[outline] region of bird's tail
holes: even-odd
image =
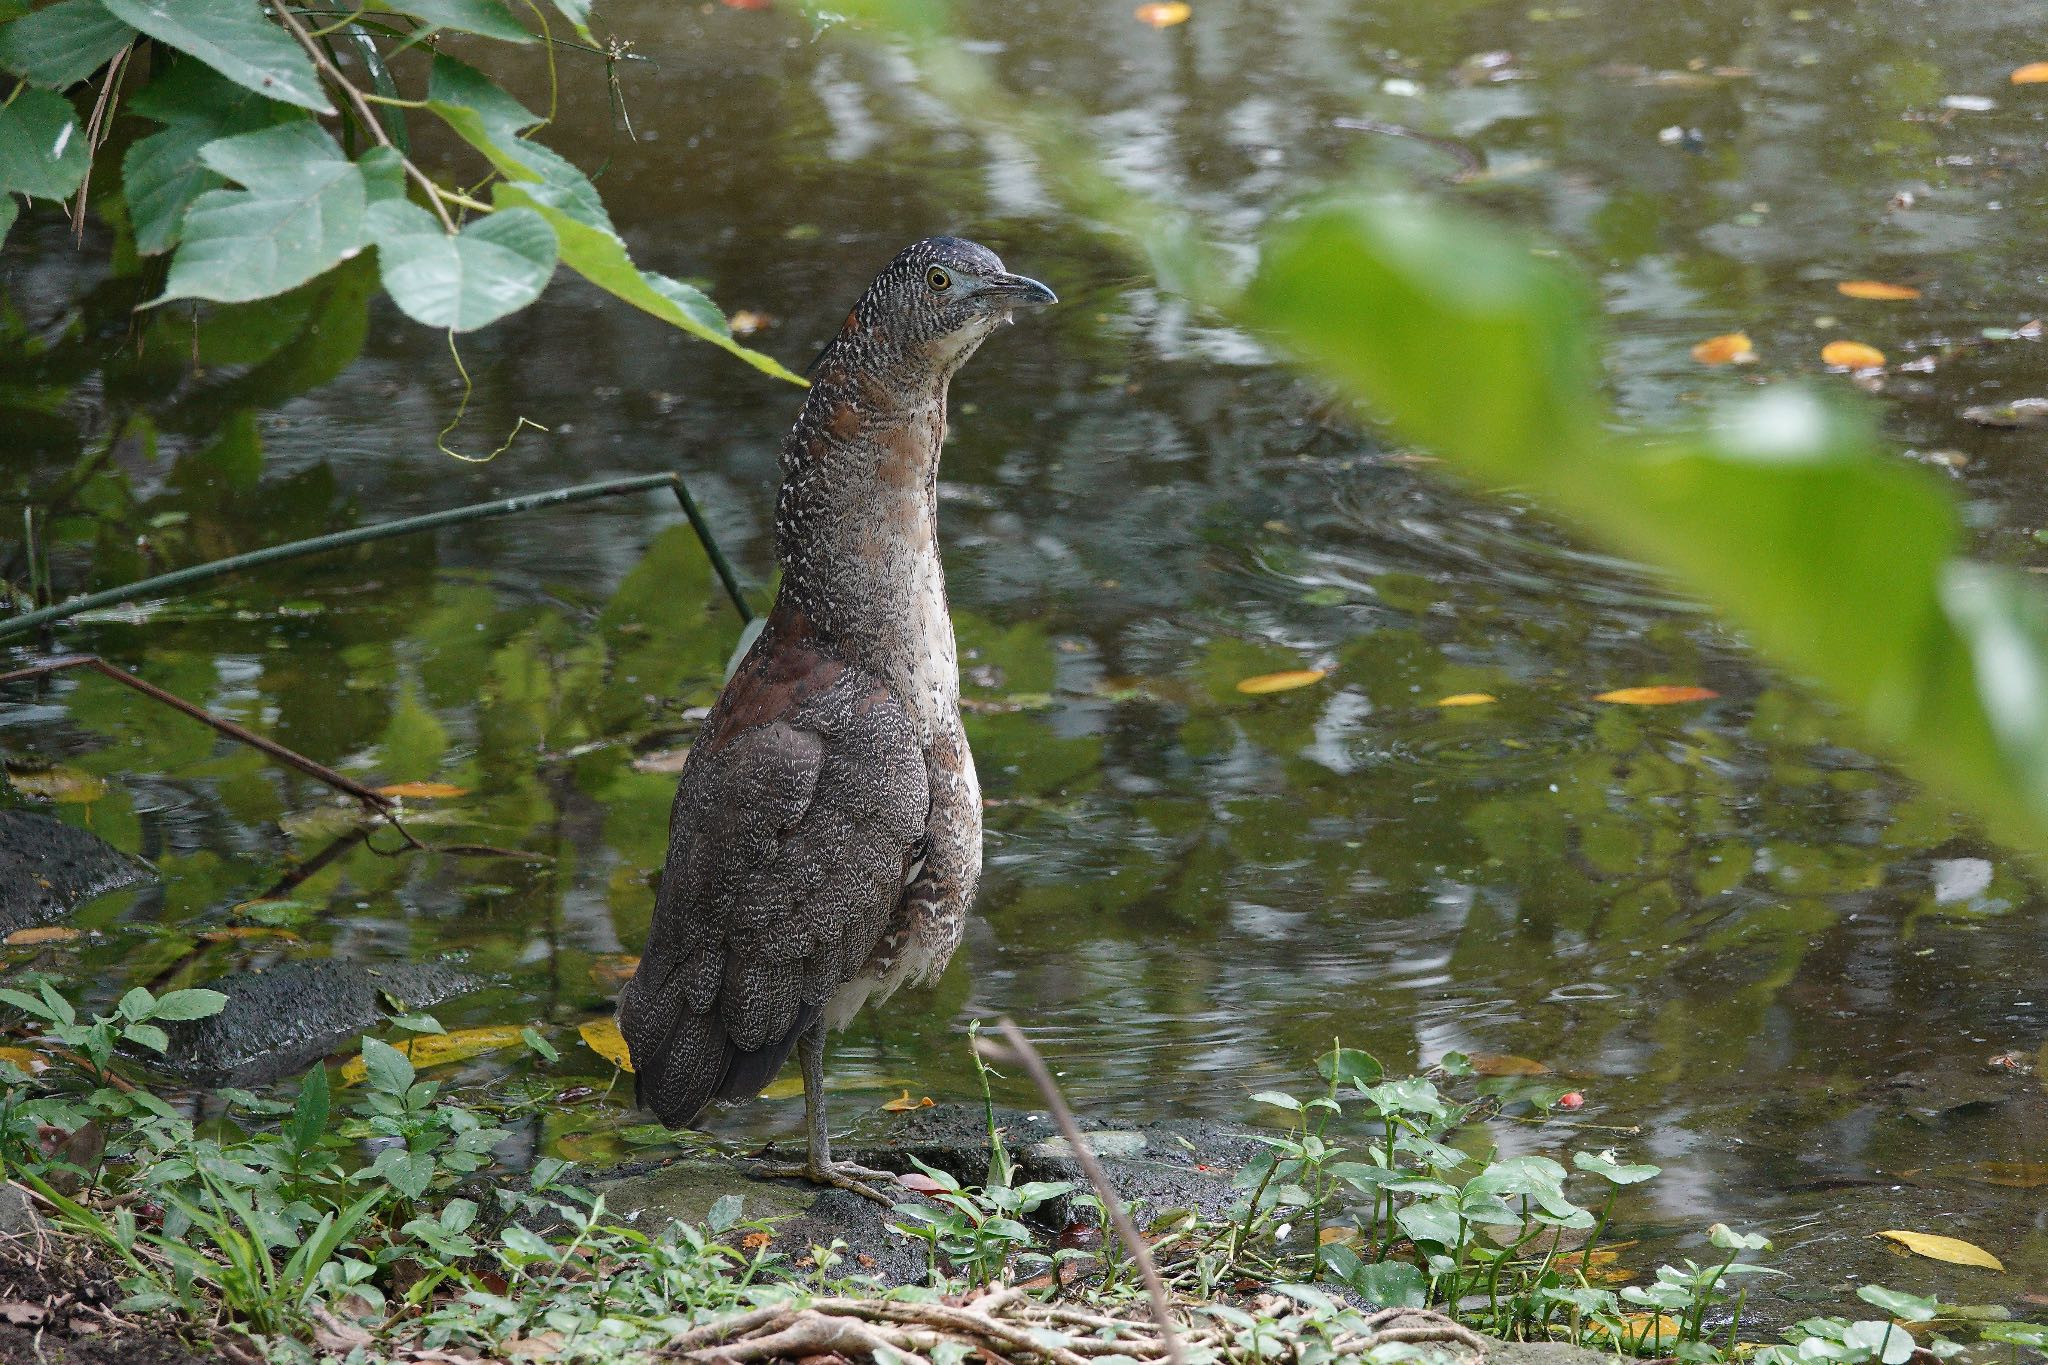
[[[712,1100],[739,1100],[755,1096],[773,1080],[806,1030],[814,1026],[821,1013],[819,1006],[801,1010],[791,1030],[754,1048],[742,1048],[733,1042],[716,1006],[705,1012],[693,1012],[680,1000],[663,1010],[660,1001],[643,999],[637,976],[620,995],[619,1023],[634,1063],[636,1100],[669,1128],[693,1127]]]

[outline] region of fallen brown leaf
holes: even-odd
[[[81,930],[66,926],[42,926],[21,929],[7,935],[4,941],[7,946],[17,947],[66,942],[80,938]]]
[[[1680,685],[1652,685],[1617,689],[1598,694],[1592,699],[1598,702],[1627,705],[1666,705],[1714,699],[1720,695],[1714,690],[1698,686]]]
[[[1712,337],[1693,346],[1690,353],[1697,362],[1708,365],[1739,364],[1753,363],[1757,358],[1752,342],[1746,333],[1736,332]]]
[[[1825,365],[1853,370],[1882,368],[1887,361],[1883,352],[1865,343],[1851,340],[1837,340],[1826,344],[1821,350],[1821,359]]]
[[[1873,280],[1839,281],[1836,286],[1838,293],[1851,298],[1878,301],[1905,301],[1921,298],[1921,291],[1917,288]]]

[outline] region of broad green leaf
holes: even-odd
[[[1661,1172],[1661,1168],[1651,1164],[1630,1164],[1617,1162],[1610,1151],[1597,1154],[1580,1152],[1573,1155],[1573,1165],[1578,1169],[1595,1175],[1616,1185],[1635,1184],[1652,1178]]]
[[[366,1037],[362,1040],[361,1059],[366,1076],[374,1089],[387,1094],[402,1094],[412,1085],[415,1075],[413,1065],[399,1050],[380,1040]]]
[[[412,16],[432,28],[446,28],[516,43],[531,43],[535,36],[520,24],[502,0],[379,0],[372,7],[377,10]]]
[[[1250,322],[1273,333],[1287,349],[1371,400],[1412,438],[1453,453],[1490,477],[1525,479],[1534,467],[1574,460],[1600,442],[1594,355],[1582,321],[1588,310],[1582,291],[1567,275],[1532,256],[1526,244],[1405,198],[1357,196],[1317,205],[1273,232],[1245,301]]]
[[[226,1006],[228,998],[223,992],[202,988],[192,988],[171,991],[157,998],[149,1017],[159,1020],[180,1021],[196,1020],[219,1014]]]
[[[190,206],[162,300],[188,297],[237,302],[278,294],[321,273],[358,252],[364,243],[365,183],[362,174],[330,136],[310,122],[295,122],[210,143],[200,154],[206,167],[246,187],[240,190],[210,190]]]
[[[134,28],[111,15],[99,0],[64,0],[0,28],[0,66],[34,85],[60,90],[82,81],[124,48],[136,36]]]
[[[168,1035],[161,1028],[151,1024],[135,1024],[127,1027],[123,1032],[127,1040],[149,1049],[161,1055],[168,1051],[169,1043]]]
[[[1384,1074],[1381,1064],[1370,1054],[1358,1049],[1339,1047],[1318,1059],[1317,1068],[1322,1077],[1341,1086],[1346,1085],[1362,1088],[1379,1082]]]
[[[1356,1271],[1345,1278],[1347,1283],[1371,1304],[1384,1308],[1423,1308],[1427,1302],[1427,1285],[1425,1277],[1418,1267],[1408,1262],[1391,1260],[1360,1265]]]
[[[1771,1241],[1761,1234],[1746,1234],[1737,1232],[1724,1223],[1716,1223],[1709,1228],[1710,1244],[1724,1250],[1766,1250],[1771,1248]]]
[[[123,187],[139,252],[158,255],[177,244],[185,211],[202,193],[226,183],[199,160],[200,150],[217,139],[307,117],[302,110],[264,98],[223,78],[198,60],[182,57],[146,85],[129,103],[130,110],[165,124],[165,128],[130,145],[123,159]]]
[[[1895,1318],[1911,1322],[1924,1322],[1936,1317],[1940,1306],[1933,1296],[1917,1296],[1875,1285],[1863,1285],[1856,1290],[1859,1298],[1881,1309]]]
[[[322,90],[314,65],[286,29],[265,15],[259,0],[100,0],[110,13],[147,35],[199,59],[230,80],[267,97],[323,113],[335,112]]]
[[[485,326],[532,302],[544,289],[556,266],[556,243],[553,231],[537,212],[517,208],[501,210],[469,223],[458,235],[448,235],[429,212],[400,198],[372,205],[366,219],[368,234],[377,248],[381,277],[387,291],[407,315],[428,326],[464,332]]]
[[[0,244],[4,244],[7,236],[18,216],[20,203],[10,195],[0,194]]]
[[[554,7],[571,23],[580,38],[592,44],[596,41],[587,25],[592,7],[592,0],[553,0]]]
[[[481,71],[452,57],[436,53],[429,72],[428,98],[432,101],[468,108],[480,116],[485,127],[502,137],[513,136],[543,120],[500,87]]]
[[[60,95],[40,89],[22,89],[0,112],[0,193],[22,193],[33,197],[61,199],[73,192],[83,180],[90,158],[85,139],[71,104]]]
[[[485,157],[508,179],[494,186],[494,201],[500,209],[522,207],[536,210],[556,233],[561,261],[607,292],[726,350],[764,372],[800,384],[806,382],[772,358],[735,342],[723,316],[699,290],[636,267],[587,176],[542,145],[512,136],[475,109],[436,100],[427,106]]]

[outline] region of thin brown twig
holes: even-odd
[[[274,759],[334,789],[347,794],[378,814],[387,814],[393,805],[392,799],[247,728],[213,714],[179,696],[120,669],[98,655],[61,656],[0,674],[0,685],[76,668],[88,668],[210,727],[228,737],[263,752]]]
[[[1166,1291],[1149,1251],[1081,1131],[1048,1067],[1019,1027],[1006,1016],[996,1026],[1013,1055],[1039,1089],[1056,1124],[1102,1204],[1104,1212],[1139,1269],[1170,1365],[1183,1365],[1184,1356],[1178,1328],[1173,1319]],[[976,1046],[988,1052],[988,1043],[978,1040]]]
[[[116,98],[119,84],[125,64],[132,50],[132,41],[117,52],[110,61],[86,128],[86,145],[90,151],[95,152],[105,143],[110,106]],[[89,156],[73,208],[74,243],[82,244],[93,157]]]
[[[377,144],[398,154],[403,170],[425,191],[429,206],[435,213],[447,233],[454,235],[458,230],[441,199],[440,190],[436,183],[408,157],[397,151],[388,134],[363,95],[333,63],[286,3],[281,0],[273,8],[279,20],[291,33],[321,73],[345,95]]]

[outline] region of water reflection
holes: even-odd
[[[834,1072],[852,1087],[969,1095],[961,1024],[1004,1012],[1028,1021],[1086,1109],[1251,1117],[1247,1093],[1296,1080],[1333,1036],[1409,1067],[1457,1049],[1538,1057],[1589,1100],[1571,1120],[1498,1128],[1503,1146],[1617,1142],[1669,1169],[1627,1215],[1661,1253],[1716,1218],[1775,1230],[1831,1295],[1845,1275],[1948,1296],[2010,1297],[2048,1275],[2039,1191],[1988,1183],[1985,1162],[2038,1161],[2048,1146],[2048,1091],[2024,1069],[2048,1036],[2048,918],[2014,863],[1859,751],[1833,717],[1652,580],[1570,541],[1514,500],[1472,500],[1262,360],[1254,344],[1159,294],[1057,207],[1019,147],[965,134],[893,58],[840,31],[813,38],[792,14],[617,3],[611,20],[656,62],[622,72],[638,141],[615,129],[601,80],[569,78],[555,141],[592,166],[638,259],[776,320],[759,343],[805,361],[880,259],[938,226],[971,231],[1071,301],[961,377],[942,493],[975,744],[992,810],[981,911],[948,978],[852,1030]],[[1646,418],[1797,371],[1837,334],[1941,360],[1885,397],[1900,442],[1949,451],[1988,555],[2031,562],[2044,509],[2027,437],[1978,430],[1953,414],[2048,381],[2028,342],[1939,345],[2024,320],[2039,264],[2040,136],[2025,92],[1995,87],[2048,5],[1731,10],[1724,6],[1214,4],[1181,31],[1139,30],[1119,7],[977,7],[968,20],[1012,87],[1071,101],[1124,175],[1201,208],[1242,239],[1287,197],[1377,156],[1432,184],[1455,168],[1435,153],[1335,128],[1340,114],[1393,119],[1471,142],[1493,174],[1448,192],[1553,234],[1599,278],[1615,328],[1608,369],[1624,412]],[[351,771],[470,787],[421,833],[546,851],[547,867],[344,851],[270,912],[319,952],[377,961],[449,955],[498,984],[445,1019],[576,1021],[609,1002],[605,962],[643,937],[674,778],[634,759],[681,741],[716,688],[737,627],[673,508],[650,496],[308,562],[65,637]],[[79,311],[62,346],[8,363],[7,478],[44,493],[111,438],[60,530],[59,574],[94,585],[348,523],[612,474],[685,468],[729,552],[765,584],[775,447],[796,395],[573,284],[470,343],[472,448],[526,416],[546,424],[489,466],[456,465],[431,449],[460,388],[437,339],[363,304],[359,271],[259,318],[163,319],[134,347],[134,287],[54,248],[61,224],[29,222],[6,259],[6,289],[35,328]],[[106,776],[113,793],[66,815],[161,864],[163,888],[94,905],[84,945],[35,958],[93,983],[186,984],[281,953],[194,937],[328,844],[321,791],[88,678],[0,710],[0,743]],[[1961,1282],[1862,1240],[1877,1227],[1937,1225],[1996,1248],[2013,1273]],[[631,1115],[603,1098],[549,1116],[551,1138],[583,1153],[616,1152]],[[1661,710],[1593,704],[1607,687],[1669,681],[1712,687],[1717,701]],[[1740,326],[1758,341],[1757,371],[1700,371],[1689,343]],[[1924,282],[1923,305],[1860,304],[1832,292],[1845,275]],[[1330,670],[1314,689],[1251,699],[1239,678],[1302,665]],[[730,1133],[789,1129],[789,1096],[723,1118]],[[75,385],[61,412],[26,413],[21,385]],[[1989,91],[1991,113],[1943,111],[1944,94]],[[596,1074],[595,1059],[568,1045],[564,1074]]]

